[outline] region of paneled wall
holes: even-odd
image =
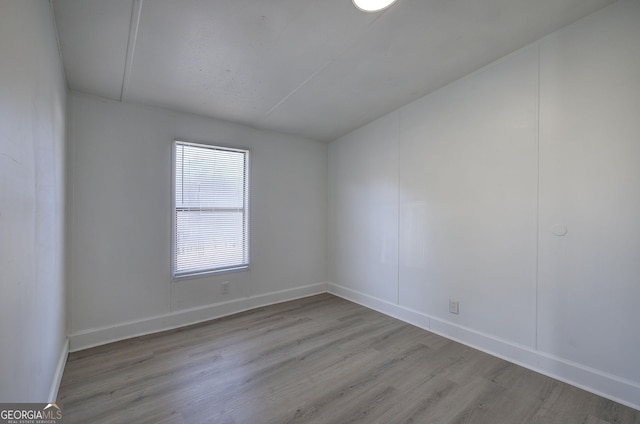
[[[73,92],[70,96],[71,107],[70,166],[70,305],[69,309],[70,341],[72,350],[208,319],[261,305],[325,291],[326,274],[327,144],[251,128],[233,123],[155,108],[120,103]],[[250,269],[245,271],[173,281],[171,274],[172,172],[172,147],[175,138],[251,149],[250,188]],[[223,293],[222,282],[229,282],[229,293]]]
[[[633,305],[640,296],[640,96],[640,1],[626,0],[612,5],[329,144],[329,191],[330,253],[330,291],[632,406],[640,407],[640,331],[640,309]],[[449,300],[459,301],[459,314],[449,313]],[[397,254],[382,254],[397,245]]]
[[[0,1],[0,347],[0,402],[46,402],[54,400],[67,352],[65,320],[65,139],[66,85],[57,46],[53,14],[48,1],[40,0]]]

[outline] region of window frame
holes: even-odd
[[[250,196],[250,166],[251,162],[250,157],[250,149],[239,147],[231,147],[204,141],[193,141],[180,138],[175,138],[172,144],[171,165],[172,172],[171,201],[171,212],[172,216],[171,223],[171,255],[170,259],[171,267],[171,274],[173,281],[184,280],[215,275],[249,270],[251,257],[250,250],[251,205]],[[186,272],[177,270],[177,214],[178,210],[176,202],[176,170],[177,149],[178,145],[188,145],[216,150],[239,152],[244,154],[245,160],[244,178],[245,192],[245,203],[243,209],[245,216],[246,236],[245,240],[246,244],[246,264],[240,264],[237,266],[219,269],[199,270]]]

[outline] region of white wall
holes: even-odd
[[[329,261],[330,291],[632,406],[640,408],[640,331],[640,308],[633,305],[640,296],[640,126],[640,1],[620,1],[426,97],[404,107],[336,141],[329,145],[329,223],[337,229],[330,233],[329,249],[339,255]],[[392,245],[397,236],[397,258],[382,265],[380,252]],[[460,301],[460,315],[448,313],[449,298]],[[562,225],[569,231],[563,237],[552,234]]]
[[[329,200],[330,209],[329,220],[329,236],[332,241],[329,251],[329,267],[338,278],[340,283],[355,290],[365,292],[385,301],[396,302],[398,293],[398,191],[397,183],[398,167],[398,114],[391,114],[344,137],[341,141],[330,145]]]
[[[631,0],[615,4],[585,19],[579,24],[545,39],[541,43],[540,94],[540,241],[538,346],[540,350],[640,383],[640,309],[637,302],[640,298],[640,1]],[[566,225],[567,236],[556,237],[551,230],[554,225]],[[640,393],[635,402],[640,405]]]
[[[70,96],[71,107],[70,150],[70,206],[71,210],[69,319],[71,350],[207,319],[260,305],[325,291],[326,272],[327,144],[255,129],[227,122],[155,108],[118,103],[73,92]],[[251,263],[249,271],[175,281],[171,277],[172,164],[171,157],[175,138],[251,149],[250,203],[251,207],[250,249]],[[222,294],[220,282],[230,281],[230,294]]]
[[[65,118],[66,86],[57,47],[53,16],[48,2],[40,0],[22,0],[0,2],[0,341],[0,402],[44,402],[54,399],[66,354],[64,250],[64,223],[65,217],[64,196]]]

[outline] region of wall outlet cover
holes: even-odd
[[[449,312],[453,314],[459,314],[459,301],[451,300],[449,300]]]

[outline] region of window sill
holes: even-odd
[[[221,270],[208,271],[189,273],[190,274],[173,275],[173,281],[175,282],[192,279],[203,278],[220,275],[239,272],[248,271],[250,266],[242,266]]]

